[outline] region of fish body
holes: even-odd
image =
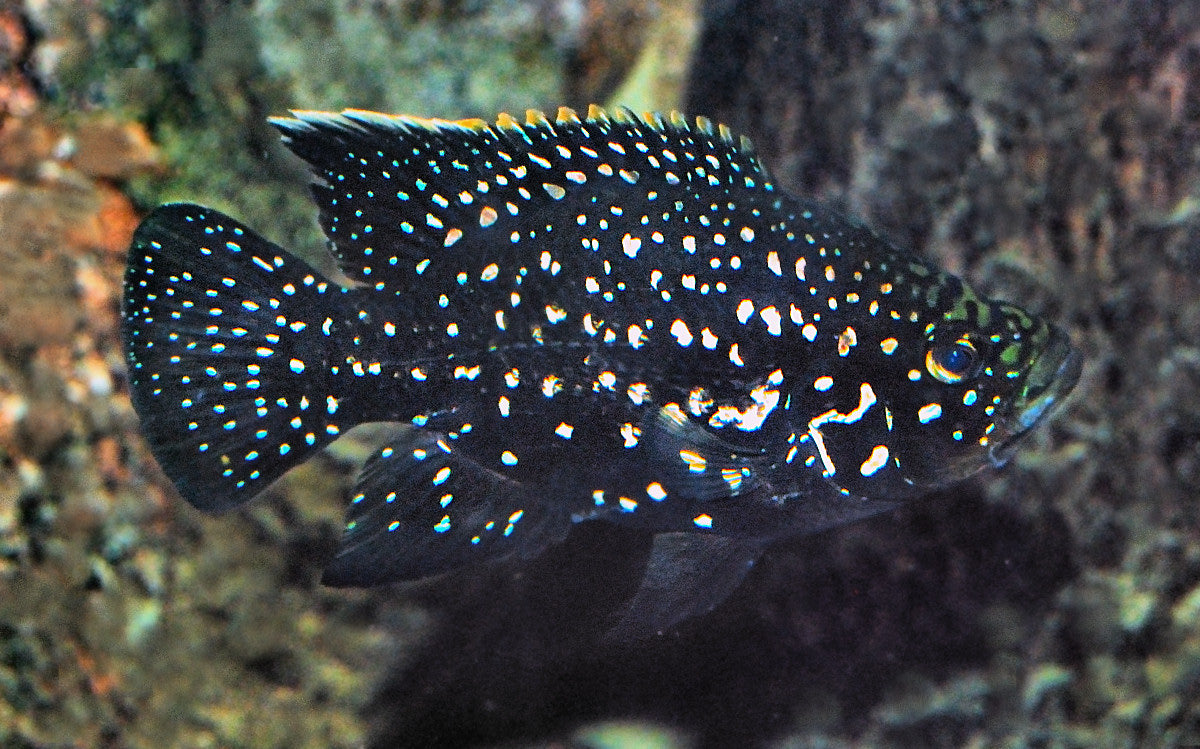
[[[357,423],[383,421],[411,425],[369,459],[351,499],[342,544],[324,579],[335,586],[419,579],[489,559],[534,555],[562,539],[573,522],[632,523],[660,534],[642,599],[669,588],[673,564],[710,590],[699,609],[710,607],[735,585],[766,542],[871,515],[1004,459],[1016,441],[1057,405],[1076,382],[1080,363],[1063,332],[1014,306],[982,298],[958,279],[893,246],[850,218],[778,190],[748,141],[707,120],[593,109],[583,119],[568,109],[516,119],[443,121],[358,111],[304,112],[272,120],[289,148],[311,166],[321,224],[351,285],[341,286],[228,216],[197,205],[169,204],[156,209],[135,232],[126,275],[123,330],[134,402],[154,454],[187,501],[208,512],[235,508]]]

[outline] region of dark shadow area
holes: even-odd
[[[631,594],[645,558],[648,538],[599,524],[580,525],[564,545],[515,574],[463,577],[424,594],[442,622],[417,659],[393,671],[369,708],[376,748],[403,745],[469,746],[552,736],[591,720],[619,716],[644,718],[684,728],[707,746],[730,746],[777,736],[791,726],[804,694],[822,690],[839,704],[849,730],[858,728],[894,676],[914,667],[937,674],[985,663],[991,653],[980,613],[992,604],[1010,604],[1035,618],[1072,574],[1066,527],[1059,518],[1026,519],[1011,508],[989,504],[968,487],[959,493],[941,495],[892,517],[881,517],[846,529],[776,544],[735,595],[711,614],[687,622],[667,635],[639,642],[600,646],[596,639],[607,617]]]

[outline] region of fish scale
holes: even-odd
[[[124,329],[134,400],[155,455],[188,501],[208,511],[233,508],[357,422],[394,420],[413,427],[373,456],[352,496],[341,548],[326,572],[327,583],[362,585],[434,575],[485,560],[532,555],[561,540],[572,523],[599,520],[640,525],[659,533],[644,589],[631,604],[656,626],[696,613],[724,595],[698,586],[734,586],[768,541],[871,515],[1007,457],[1015,443],[1061,401],[1078,377],[1079,361],[1064,333],[1014,306],[981,298],[957,279],[889,244],[855,221],[777,190],[748,142],[709,120],[593,109],[583,119],[568,109],[516,119],[443,121],[351,110],[271,119],[289,148],[312,167],[320,223],[353,287],[342,289],[233,219],[197,205],[167,205],[152,213],[135,234],[126,281]],[[671,601],[655,601],[674,564],[691,569],[708,546],[726,569],[678,586]]]

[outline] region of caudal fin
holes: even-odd
[[[153,211],[135,232],[125,277],[122,333],[131,379],[132,400],[153,453],[186,500],[202,510],[221,511],[240,505],[351,426],[330,365],[339,336],[354,321],[348,293],[284,250],[222,213],[196,205],[168,204]]]

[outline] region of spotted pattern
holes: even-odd
[[[135,402],[156,455],[190,501],[208,510],[235,506],[357,422],[384,420],[416,427],[375,455],[353,497],[341,550],[326,579],[358,585],[431,574],[477,559],[536,551],[561,537],[572,522],[599,519],[695,533],[775,536],[824,526],[859,515],[854,500],[900,500],[980,468],[1048,412],[1075,380],[1065,336],[1017,308],[980,298],[960,281],[898,250],[853,221],[778,191],[748,141],[705,119],[591,109],[584,118],[568,109],[516,119],[442,121],[358,111],[304,112],[272,120],[289,148],[311,165],[321,225],[354,289],[344,290],[226,216],[197,206],[167,205],[150,216],[135,236],[126,282],[125,331]]]

